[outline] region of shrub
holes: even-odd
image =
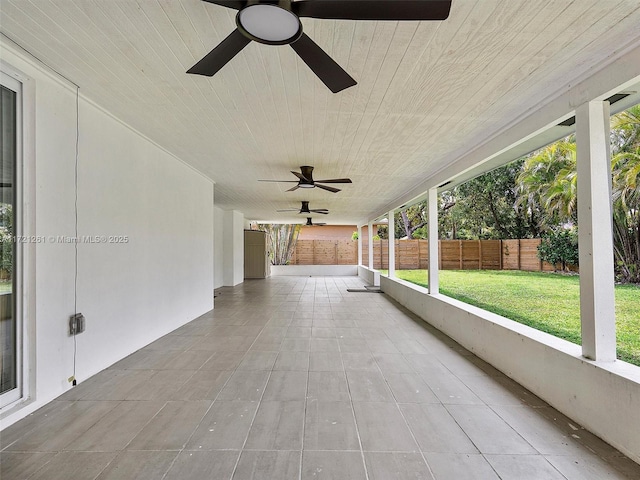
[[[555,266],[561,263],[563,272],[567,270],[567,265],[578,265],[579,262],[577,229],[562,229],[558,228],[550,231],[543,237],[540,246],[539,244],[537,254],[540,259]]]

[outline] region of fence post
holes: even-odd
[[[438,250],[439,258],[438,256],[439,262],[439,270],[442,270],[442,249],[441,251],[442,241],[440,240],[438,240]]]
[[[459,240],[459,267],[461,271],[463,268],[463,253],[462,240]]]
[[[479,256],[479,268],[477,269],[482,270],[483,268],[482,247],[482,241],[480,240],[478,240]]]
[[[519,238],[517,243],[518,247],[518,257],[517,255],[518,262],[517,267],[518,265],[518,271],[522,270],[521,269],[521,243]]]
[[[499,253],[500,251],[499,260],[499,269],[502,270],[503,268],[503,242],[501,238],[499,241]]]

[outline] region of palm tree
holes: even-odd
[[[576,149],[575,140],[573,136],[550,145],[532,155],[525,160],[521,172],[516,179],[519,196],[516,206],[525,206],[531,214],[535,213],[539,221],[541,230],[546,230],[553,226],[568,222],[575,223],[577,216],[577,206]]]

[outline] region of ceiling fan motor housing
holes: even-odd
[[[291,11],[291,0],[269,1],[249,0],[243,8],[236,14],[236,24],[238,29],[243,35],[251,40],[268,45],[283,45],[290,44],[298,40],[304,31],[298,16]]]

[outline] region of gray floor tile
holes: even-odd
[[[341,353],[366,353],[370,354],[371,351],[366,341],[362,338],[339,338],[338,342]]]
[[[126,479],[145,480],[156,480],[162,478],[167,471],[178,454],[178,451],[124,451],[119,454],[97,478],[96,480],[122,480]]]
[[[465,385],[461,381],[451,374],[426,375],[424,374],[420,376],[443,404],[449,404],[454,405],[458,404],[467,405],[484,405],[484,402],[479,398]]]
[[[311,339],[310,338],[293,338],[285,337],[280,346],[280,351],[287,352],[309,352]]]
[[[232,480],[298,480],[300,475],[301,451],[243,451]]]
[[[180,401],[184,401],[215,400],[217,396],[231,376],[233,372],[229,371],[215,370],[201,370],[194,373],[180,389],[175,392],[171,400]]]
[[[94,480],[100,473],[116,456],[116,452],[61,452],[34,474],[29,480]]]
[[[331,402],[308,399],[306,407],[304,437],[304,449],[309,450],[356,450],[360,449],[351,402]]]
[[[221,401],[217,400],[213,405],[190,439],[186,447],[187,450],[241,449],[245,441],[258,406],[258,402],[238,401]]]
[[[335,328],[336,336],[339,340],[342,339],[364,339],[364,338],[359,328],[353,328],[343,327],[337,324],[340,322],[334,319],[334,324],[336,324],[338,328]]]
[[[235,370],[244,357],[244,352],[214,352],[209,359],[201,368],[201,370]]]
[[[218,396],[218,400],[234,400],[257,401],[262,397],[270,372],[264,371],[236,371],[231,377]]]
[[[312,330],[311,327],[302,327],[290,326],[287,330],[285,337],[298,338],[310,338]]]
[[[189,438],[205,415],[211,405],[211,401],[182,402],[168,402],[144,427],[128,445],[126,449],[135,450],[179,450],[183,448]]]
[[[237,368],[239,370],[271,370],[279,353],[274,352],[249,351]]]
[[[351,395],[353,401],[380,402],[394,402],[394,399],[383,377],[379,372],[361,371],[351,371],[346,373]]]
[[[345,370],[345,371],[360,370],[365,370],[379,372],[378,367],[371,353],[341,353],[342,360]]]
[[[561,473],[569,480],[598,480],[602,479],[623,480],[635,480],[640,478],[640,465],[634,463],[630,460],[625,458],[607,459],[602,459],[595,455],[590,455],[582,457],[551,455],[545,458]]]
[[[521,405],[544,406],[547,405],[537,397],[514,382],[504,377],[488,376],[462,376],[458,375],[458,378],[487,405]]]
[[[175,370],[197,370],[203,366],[208,361],[212,354],[210,352],[202,351],[185,351],[183,352],[179,352],[166,358],[164,362],[160,363],[158,369]],[[166,353],[162,352],[166,356]]]
[[[570,455],[577,456],[590,455],[584,447],[569,433],[563,430],[562,426],[552,419],[542,414],[544,410],[552,410],[547,407],[534,410],[524,406],[493,406],[492,409],[540,453],[552,455]],[[558,418],[559,414],[552,417]]]
[[[334,328],[324,327],[318,327],[314,321],[314,325],[312,328],[311,336],[315,338],[329,338],[336,339],[336,332]]]
[[[485,455],[485,457],[502,480],[565,480],[565,477],[561,474],[541,455]]]
[[[278,400],[282,401],[291,400],[304,400],[306,396],[307,384],[307,379],[308,373],[299,371],[272,371],[264,393],[263,400]]]
[[[65,446],[65,450],[86,451],[111,451],[123,449],[162,408],[165,402],[161,401],[123,401],[94,424],[87,431]]]
[[[29,478],[33,474],[56,456],[56,453],[50,452],[9,452],[5,451],[0,453],[0,479],[8,479],[21,480]]]
[[[433,480],[431,473],[421,454],[417,453],[403,453],[395,452],[391,453],[381,452],[365,452],[365,459],[369,480]]]
[[[307,397],[310,399],[316,399],[320,401],[350,401],[349,391],[345,373],[341,371],[322,371],[320,372],[310,371],[308,379],[308,388]]]
[[[317,451],[308,451],[304,450],[302,457],[302,480],[365,480],[366,476],[361,452],[339,452]]]
[[[375,360],[383,374],[383,375],[401,373],[415,373],[415,371],[411,365],[406,361],[403,355],[399,354],[390,354],[374,353],[373,355]]]
[[[114,376],[103,382],[98,385],[81,398],[84,400],[124,400],[129,392],[133,389],[138,387],[152,377],[157,372],[149,370],[117,370]]]
[[[420,447],[423,452],[456,453],[477,453],[478,451],[469,438],[443,406],[438,404],[402,404],[400,408]]]
[[[250,430],[245,449],[258,450],[300,450],[302,446],[302,436],[304,420],[304,400],[297,401],[262,401],[260,405]]]
[[[418,373],[429,377],[434,376],[453,376],[451,372],[443,365],[435,355],[412,354],[405,354],[405,358],[407,361],[414,369]]]
[[[285,351],[280,351],[274,365],[273,370],[280,371],[303,371],[307,372],[309,369],[309,352],[299,352],[293,351],[289,352]]]
[[[124,400],[154,400],[158,401],[163,400],[170,400],[181,388],[196,371],[186,371],[178,372],[171,370],[161,370],[155,372],[149,379],[128,391],[124,397]]]
[[[344,368],[340,354],[336,352],[326,353],[328,352],[312,352],[310,355],[310,365],[309,370],[313,372],[318,372],[331,371],[340,372],[344,371]]]
[[[363,450],[368,451],[398,451],[409,452],[418,451],[418,447],[395,403],[361,402],[354,402],[353,406],[355,411],[356,421],[362,444]]]
[[[113,401],[78,401],[58,412],[51,412],[41,423],[11,444],[7,449],[11,451],[59,451],[82,435],[105,415],[116,407],[120,403]]]
[[[240,453],[239,451],[182,451],[163,480],[187,480],[230,479]]]
[[[499,480],[499,478],[489,464],[482,455],[478,454],[429,453],[425,453],[426,460],[431,469],[436,480],[450,480],[454,479],[475,480]]]
[[[338,340],[334,338],[323,338],[311,337],[310,350],[312,352],[339,352]]]
[[[383,332],[380,334],[385,336],[381,338],[379,337],[366,337],[366,331],[363,331],[363,335],[365,335],[366,341],[370,351],[373,353],[390,354],[397,354],[401,353],[400,351],[388,337]]]
[[[438,399],[418,374],[400,373],[398,374],[386,374],[385,378],[390,388],[395,399],[399,403],[440,403]]]
[[[492,454],[537,454],[538,452],[492,410],[488,406],[474,405],[448,405],[446,408],[460,426],[474,443],[481,453]]]

